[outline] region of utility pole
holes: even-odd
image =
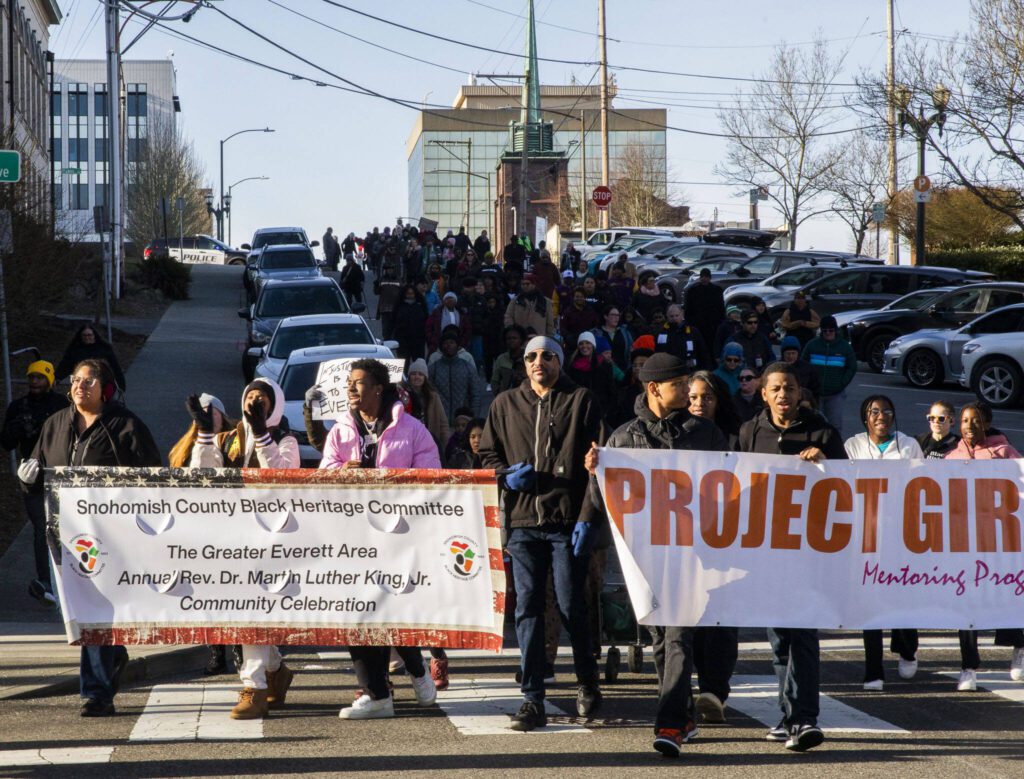
[[[465,229],[467,236],[471,233],[470,223],[471,207],[471,186],[472,146],[472,139],[468,139],[467,144],[466,193],[466,208]]]
[[[895,44],[894,21],[894,0],[887,0],[887,18],[888,52],[886,85],[887,107],[887,122],[889,157],[889,193],[890,201],[887,207],[890,213],[898,191],[897,148],[895,93]],[[889,231],[889,240],[888,263],[895,265],[899,265],[899,235],[895,218],[891,220]]]
[[[609,187],[609,156],[608,103],[607,50],[606,43],[605,0],[598,0],[599,10],[599,18],[600,100],[602,147],[601,151],[602,171],[602,186]],[[606,229],[610,226],[610,205],[600,213],[601,228]]]
[[[587,170],[585,110],[581,110],[580,121],[581,175],[580,199],[581,213],[581,243],[585,243],[587,239]]]
[[[105,4],[106,18],[107,78],[109,131],[111,156],[110,163],[111,193],[109,213],[110,217],[112,277],[110,281],[114,299],[120,298],[120,282],[123,259],[123,236],[122,213],[123,173],[121,139],[120,66],[120,56],[118,36],[119,14],[117,0],[107,0]]]

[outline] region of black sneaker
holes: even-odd
[[[115,715],[116,711],[112,702],[102,702],[90,697],[82,704],[80,714],[83,717],[106,717]]]
[[[51,590],[50,586],[38,579],[35,579],[30,582],[28,589],[29,594],[43,605],[49,608],[56,607],[57,603],[56,599]]]
[[[767,731],[766,736],[766,740],[772,742],[786,742],[789,737],[789,729],[783,717],[776,726]]]
[[[587,719],[591,718],[597,711],[600,707],[603,698],[600,689],[596,683],[581,684],[578,691],[576,706],[577,713],[579,717]]]
[[[822,744],[825,739],[823,732],[820,728],[812,724],[803,724],[792,727],[785,745],[788,750],[799,752],[803,752],[813,748]]]
[[[527,732],[547,725],[547,718],[543,703],[538,704],[532,701],[526,700],[521,706],[518,712],[512,716],[511,730]]]
[[[124,674],[127,668],[129,661],[128,651],[121,647],[122,651],[115,660],[113,672],[111,681],[113,694],[115,695],[119,692]]]
[[[226,648],[222,645],[210,645],[210,656],[206,665],[203,671],[204,675],[217,675],[225,673],[227,669]]]

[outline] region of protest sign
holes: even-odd
[[[860,629],[881,628],[977,629],[1019,627],[1024,623],[1024,558],[1022,554],[1020,490],[1024,485],[1024,460],[826,461],[817,465],[776,455],[601,448],[598,475],[630,597],[640,623],[651,625],[714,625]]]
[[[323,393],[323,399],[312,406],[312,417],[316,420],[338,420],[348,409],[347,383],[352,364],[361,358],[344,358],[322,362],[319,367],[316,381]],[[402,380],[404,373],[404,359],[376,359],[388,368],[390,381],[395,384]]]
[[[300,471],[193,469],[74,468],[46,471],[49,516],[57,521],[58,587],[69,641],[87,644],[140,643],[407,645],[501,649],[505,585],[500,546],[496,489],[493,471],[360,470]]]

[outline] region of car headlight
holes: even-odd
[[[980,348],[981,344],[977,343],[968,343],[964,348],[962,354],[966,355],[972,353]]]
[[[889,342],[889,348],[892,348],[900,346],[904,339],[902,337],[898,337]]]
[[[258,345],[263,345],[267,344],[271,340],[271,336],[256,330],[254,330],[251,339],[253,344]]]

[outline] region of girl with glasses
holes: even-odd
[[[935,459],[941,459],[956,448],[960,439],[952,429],[955,412],[953,406],[946,401],[941,400],[933,403],[929,409],[926,418],[929,430],[916,438],[926,458]]]

